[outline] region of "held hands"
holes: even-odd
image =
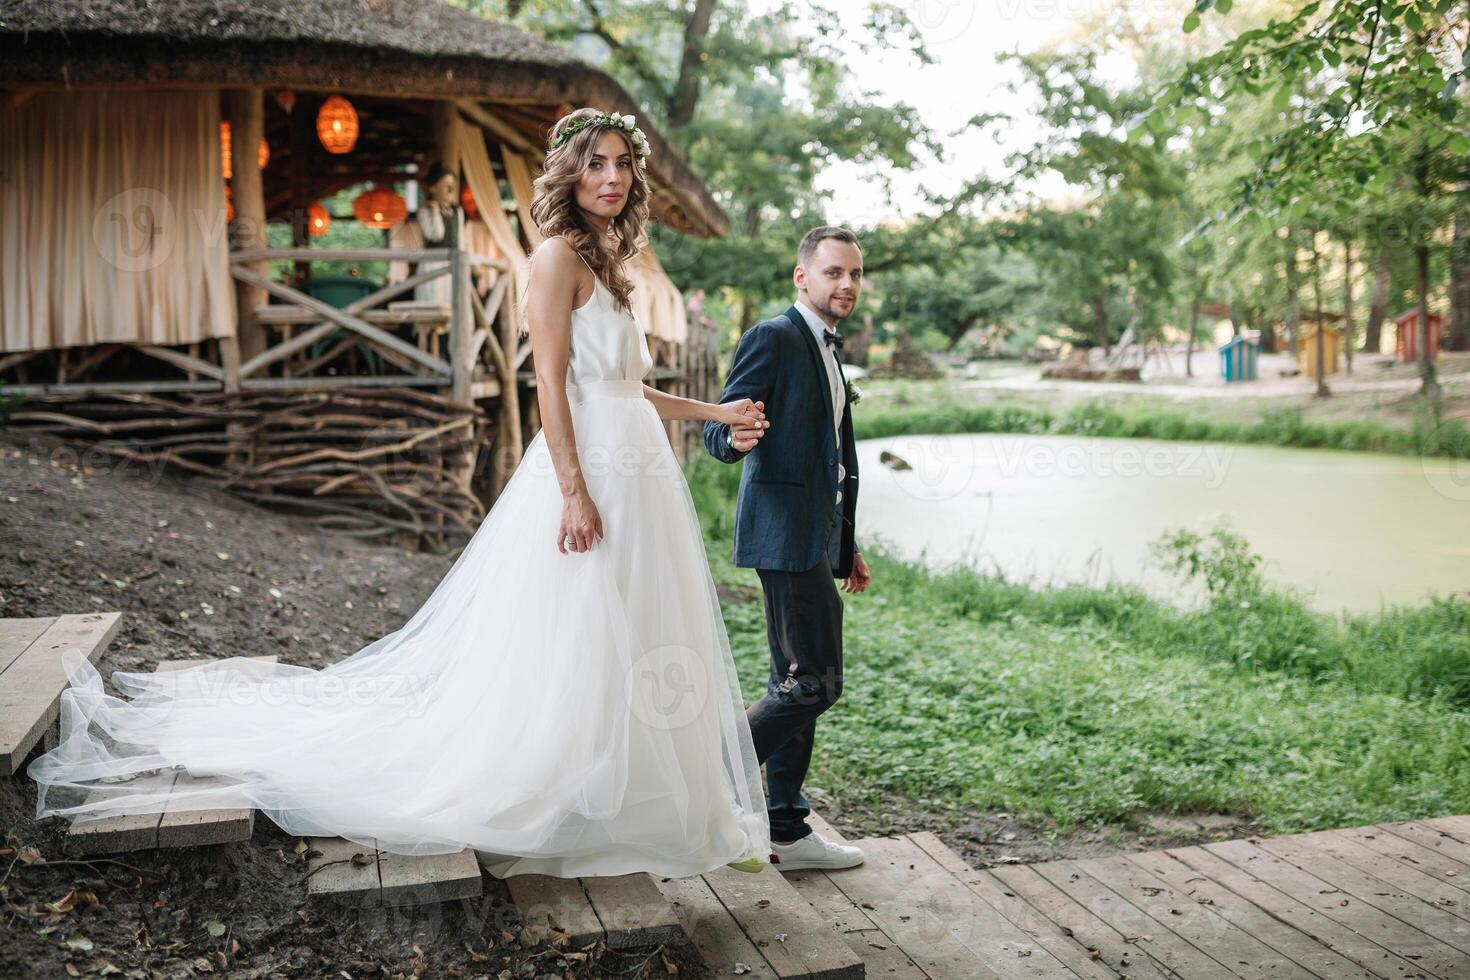
[[[600,513],[587,490],[583,488],[575,491],[565,497],[558,535],[558,548],[564,555],[569,550],[575,552],[587,552],[604,534]]]
[[[865,591],[871,582],[871,573],[861,553],[854,554],[852,571],[850,575],[844,579],[841,588],[845,591],[852,593],[857,593]]]
[[[730,424],[731,444],[736,451],[744,453],[753,448],[771,425],[764,412],[764,401],[755,401],[745,398],[717,405],[715,421]]]

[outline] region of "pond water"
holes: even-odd
[[[957,562],[1037,583],[1127,581],[1171,601],[1192,602],[1201,594],[1152,556],[1149,543],[1174,527],[1206,533],[1222,522],[1246,537],[1269,581],[1302,589],[1316,609],[1367,611],[1470,589],[1470,463],[1441,459],[1277,447],[1060,436],[978,434],[899,436],[859,442],[861,490],[857,529],[859,544],[881,537],[900,554],[940,569]],[[903,459],[910,470],[884,464],[885,451]]]

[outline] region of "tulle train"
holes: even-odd
[[[613,875],[642,871],[678,876],[708,871],[768,845],[769,831],[759,769],[693,503],[657,413],[633,381],[572,403],[582,469],[604,522],[605,535],[589,552],[562,554],[555,545],[562,500],[541,431],[476,534],[429,598],[403,626],[324,670],[231,657],[174,672],[113,672],[118,698],[105,693],[100,675],[78,650],[63,654],[70,685],[61,695],[61,743],[27,767],[38,786],[37,816],[90,817],[180,809],[255,807],[291,834],[343,837],[390,852],[423,855],[473,848],[491,874]]]

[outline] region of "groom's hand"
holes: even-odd
[[[765,433],[770,424],[764,415],[764,401],[756,401],[747,405],[747,412],[741,415],[738,420],[730,422],[731,445],[737,452],[745,453],[752,449]]]
[[[871,582],[871,573],[861,553],[855,553],[853,560],[853,566],[851,574],[843,581],[843,590],[852,593],[857,593],[865,591]]]

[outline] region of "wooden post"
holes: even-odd
[[[449,261],[451,281],[450,356],[452,375],[452,397],[456,402],[472,402],[471,385],[473,366],[471,359],[471,344],[474,322],[469,306],[467,265],[464,258],[465,253],[456,242],[450,253]]]
[[[229,104],[231,131],[232,165],[231,187],[236,216],[236,240],[239,248],[266,248],[268,243],[262,179],[257,151],[263,132],[263,90],[258,87],[231,90]],[[266,346],[265,327],[255,320],[254,310],[268,301],[264,289],[236,281],[238,315],[237,338],[240,358],[247,360],[263,351]],[[268,273],[267,262],[251,263],[250,268],[263,277]]]
[[[500,393],[497,432],[494,438],[494,452],[492,468],[492,491],[498,496],[522,458],[523,448],[519,399],[519,387],[516,369],[520,342],[518,334],[512,290],[507,288],[503,295],[500,309],[494,323],[499,329],[501,348],[504,353],[505,369],[500,372],[501,389]],[[504,274],[512,274],[508,269]]]

